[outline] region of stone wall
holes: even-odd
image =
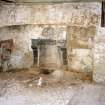
[[[92,26],[88,27],[73,26],[69,26],[71,27],[68,27],[67,45],[68,51],[68,65],[69,69],[74,70],[72,71],[83,72],[92,72],[93,70],[93,61],[94,63],[93,56],[94,38],[96,34],[97,30],[97,28]]]
[[[44,5],[38,4],[34,5],[30,4],[14,4],[8,5],[4,4],[0,4],[0,26],[14,25],[29,24],[58,24],[75,25],[88,27],[87,26],[93,25],[97,26],[98,22],[98,19],[100,15],[100,5],[101,7],[100,3],[94,3],[96,2],[90,3],[92,2],[86,3],[86,2],[84,3],[70,3],[52,4],[42,4]]]
[[[105,28],[100,27],[98,31],[98,33],[96,37],[95,36],[95,40],[94,55],[94,65],[93,78],[96,82],[100,82],[105,83]]]
[[[0,38],[1,40],[12,39],[14,40],[14,47],[13,52],[11,58],[11,59],[12,68],[28,68],[32,66],[33,64],[33,54],[31,46],[32,45],[31,43],[31,39],[43,38],[47,38],[46,37],[42,35],[42,32],[45,27],[49,27],[46,25],[41,25],[43,26],[37,25],[15,25],[13,26],[9,26],[1,28],[0,29]],[[57,26],[57,27],[53,25],[52,27],[54,28],[54,32],[55,34],[53,35],[53,39],[59,39],[57,40],[61,39],[60,40],[67,38],[65,37],[66,35],[65,30],[66,30],[65,26]]]
[[[31,46],[31,39],[37,39],[38,37],[45,38],[42,34],[42,30],[49,25],[53,27],[54,27],[54,39],[64,39],[66,38],[67,28],[68,26],[72,28],[68,35],[70,36],[73,30],[73,34],[81,37],[80,35],[85,36],[83,37],[91,36],[95,36],[95,39],[99,40],[97,42],[96,40],[94,52],[95,50],[94,57],[94,76],[94,80],[98,81],[99,79],[104,78],[104,61],[102,56],[102,63],[100,63],[101,59],[101,54],[104,54],[104,48],[103,50],[104,44],[102,31],[98,32],[99,31],[101,15],[101,3],[92,2],[86,3],[87,2],[83,3],[71,3],[51,4],[42,4],[44,5],[38,4],[34,5],[30,4],[13,4],[9,5],[5,4],[0,4],[0,40],[3,40],[13,38],[15,43],[15,44],[11,59],[11,63],[13,68],[29,68],[32,66],[33,62],[33,58]],[[86,64],[83,68],[87,67],[87,65]],[[91,60],[87,63],[90,64]],[[80,50],[77,51],[76,49],[76,53]],[[81,57],[79,55],[79,60],[80,58]],[[102,38],[102,42],[101,40],[100,38]],[[69,52],[69,47],[68,50]]]

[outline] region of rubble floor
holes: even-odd
[[[105,105],[105,86],[102,84],[91,83],[91,82],[79,80],[74,80],[70,79],[55,83],[50,81],[51,82],[44,82],[46,83],[41,86],[43,87],[40,87],[36,86],[39,74],[29,70],[23,70],[21,71],[14,72],[0,73],[0,105]],[[44,81],[46,81],[50,80],[48,76],[45,75],[45,77]],[[44,76],[43,77],[44,79]]]

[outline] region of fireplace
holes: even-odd
[[[58,41],[50,39],[33,39],[31,40],[32,42],[32,46],[31,46],[33,50],[33,65],[41,69],[42,70],[46,69],[49,70],[54,70],[60,68],[64,65],[67,65],[67,53],[65,45],[65,41]]]

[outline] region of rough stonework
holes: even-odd
[[[95,42],[94,53],[94,64],[93,79],[97,82],[101,82],[105,83],[105,29],[103,28],[99,28],[99,30],[98,34],[95,38]]]
[[[31,39],[35,39],[42,38],[49,38],[49,36],[47,37],[46,34],[46,30],[45,30],[44,34],[42,34],[44,29],[45,29],[50,26],[54,30],[51,30],[54,35],[51,35],[51,38],[55,40],[66,40],[66,36],[68,39],[72,33],[74,37],[73,42],[73,44],[71,40],[67,40],[68,57],[70,52],[69,53],[71,44],[74,49],[74,50],[79,47],[82,51],[85,47],[87,49],[94,48],[94,60],[90,60],[90,56],[86,58],[85,60],[87,65],[83,66],[82,68],[88,68],[86,67],[92,68],[92,62],[94,65],[93,69],[88,69],[92,71],[93,71],[93,79],[96,81],[104,81],[104,58],[103,60],[104,52],[104,43],[103,38],[104,34],[103,33],[105,30],[99,32],[100,23],[101,15],[101,3],[97,2],[88,2],[90,3],[84,2],[86,3],[71,3],[51,4],[43,4],[45,5],[37,4],[33,5],[29,4],[13,4],[9,5],[5,4],[0,4],[0,40],[5,40],[13,38],[15,46],[12,54],[10,62],[11,62],[13,68],[30,68],[33,64],[33,54],[31,46]],[[71,27],[69,34],[68,33],[68,27]],[[95,39],[95,45],[94,42],[94,37]]]
[[[13,26],[12,26],[0,28],[0,38],[1,40],[12,39],[10,38],[14,39],[14,47],[13,52],[11,56],[11,63],[13,68],[31,68],[29,67],[33,66],[33,54],[31,46],[31,39],[45,38],[47,38],[43,36],[42,33],[43,29],[48,26],[44,25],[41,25],[43,26],[37,25],[15,25]],[[59,40],[60,39],[61,41],[63,37],[63,40],[66,40],[66,30],[65,26],[53,26],[54,28],[54,32],[55,34],[53,35],[53,39]]]
[[[98,20],[100,16],[100,10],[101,6],[100,3],[94,3],[96,2],[91,3],[91,2],[89,3],[75,3],[53,4],[54,5],[48,4],[42,5],[38,4],[34,5],[26,4],[27,5],[23,4],[17,5],[16,4],[8,5],[4,4],[3,6],[1,3],[0,8],[0,26],[14,25],[31,24],[65,24],[70,25],[86,26],[94,25],[96,26],[98,24]]]
[[[93,71],[93,60],[92,56],[91,52],[92,54],[91,50],[87,49],[73,49],[71,53],[72,53],[72,54],[69,59],[68,64],[69,69],[70,69],[77,72],[89,72]]]

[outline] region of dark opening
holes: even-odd
[[[37,65],[38,52],[38,51],[37,47],[33,47],[32,45],[33,53],[33,60],[34,60],[33,64],[36,65]]]
[[[63,63],[65,65],[67,65],[67,49],[65,48],[61,48],[62,53]]]
[[[102,3],[102,7],[101,20],[101,26],[104,27],[105,27],[105,1],[103,1]]]

